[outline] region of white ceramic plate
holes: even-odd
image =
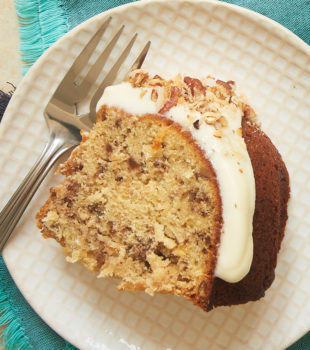
[[[151,51],[144,65],[153,73],[168,76],[181,72],[196,76],[211,74],[221,79],[235,80],[241,90],[245,92],[261,119],[263,127],[283,155],[291,177],[291,199],[286,233],[279,256],[275,282],[261,301],[241,306],[219,308],[207,314],[181,298],[165,295],[149,296],[143,293],[119,292],[115,290],[115,281],[98,279],[78,264],[67,264],[59,246],[53,240],[44,240],[35,226],[35,214],[48,195],[48,188],[59,179],[51,175],[42,185],[17,228],[15,234],[4,251],[4,258],[16,283],[26,298],[39,315],[62,336],[81,349],[192,349],[282,349],[302,336],[310,327],[310,254],[309,233],[310,217],[308,213],[310,206],[310,48],[293,34],[276,23],[256,13],[220,2],[210,1],[176,1],[143,1],[120,7],[97,16],[82,24],[66,35],[54,45],[39,59],[20,84],[6,112],[0,131],[0,171],[1,203],[2,207],[40,153],[47,138],[47,131],[42,113],[49,98],[76,55],[91,35],[108,14],[113,15],[113,28],[126,23],[126,39],[136,31],[140,34],[135,50],[139,50],[145,40],[152,40]],[[116,51],[122,50],[120,44]]]

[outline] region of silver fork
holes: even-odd
[[[2,252],[3,248],[20,219],[33,196],[52,166],[61,155],[68,150],[79,144],[81,139],[80,130],[90,130],[95,120],[97,103],[105,88],[113,83],[117,77],[121,66],[129,54],[138,34],[134,35],[104,78],[100,85],[92,97],[89,102],[89,112],[85,114],[79,115],[77,111],[77,104],[85,101],[98,76],[108,59],[112,50],[115,46],[125,26],[122,26],[107,45],[96,61],[90,69],[85,78],[79,81],[79,75],[88,62],[109,24],[112,18],[108,18],[101,26],[93,36],[76,59],[56,90],[47,105],[44,111],[45,119],[49,129],[49,140],[42,153],[21,184],[0,213],[0,252]],[[127,74],[132,70],[141,67],[146,56],[150,46],[150,42],[148,42],[137,56],[136,59]]]

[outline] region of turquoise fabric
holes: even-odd
[[[8,324],[7,325],[2,339],[7,349],[13,350],[22,349],[28,350],[32,349],[45,350],[74,350],[75,348],[60,337],[48,326],[42,321],[32,309],[17,288],[8,271],[1,256],[0,261],[0,325]]]
[[[43,52],[59,38],[69,30],[90,17],[115,6],[134,1],[125,0],[15,0],[16,9],[20,23],[21,55],[25,65],[23,74]],[[6,325],[5,329],[0,331],[0,337],[6,348],[12,350],[20,349],[57,350],[71,350],[75,348],[60,337],[40,319],[25,300],[15,285],[9,273],[1,256],[0,257],[0,325]],[[310,45],[310,0],[225,0],[227,2],[249,8],[277,21],[285,26]],[[310,345],[310,332],[288,349],[290,350],[310,350]]]
[[[63,1],[51,0],[15,0],[16,10],[20,26],[19,27],[21,46],[20,45],[21,58],[24,63],[23,70],[24,75],[31,66],[41,54],[70,29],[67,19],[69,18],[68,14],[63,10],[64,6]]]
[[[225,0],[225,2],[238,5],[253,10],[274,20],[283,25],[310,45],[310,0]]]
[[[127,0],[97,0],[93,1],[75,0],[65,0],[67,1],[62,1],[64,6],[65,13],[69,14],[67,17],[67,24],[70,29],[74,27],[89,18],[93,16],[102,12],[102,8],[106,10],[117,6],[136,1],[136,0],[129,1]]]

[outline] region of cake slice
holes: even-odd
[[[151,77],[147,72],[140,70],[132,73],[129,82],[107,88],[103,96],[95,125],[89,133],[83,132],[81,144],[75,149],[68,160],[57,169],[66,178],[50,191],[50,196],[37,215],[37,224],[45,238],[53,238],[63,246],[69,262],[80,262],[103,278],[114,277],[119,279],[118,290],[143,290],[150,294],[167,293],[185,297],[206,311],[215,306],[239,304],[260,298],[273,280],[275,264],[287,217],[286,208],[289,193],[288,176],[282,159],[268,138],[260,131],[255,114],[244,98],[236,94],[234,81],[225,82],[208,77],[201,80],[189,77],[166,80],[158,76]],[[263,213],[265,199],[275,210],[280,222],[272,229],[272,217]],[[262,181],[254,181],[257,176],[264,178],[263,169],[281,170],[282,177],[274,171],[265,176],[267,183],[262,187]],[[266,189],[278,184],[282,190],[271,196]],[[268,234],[272,235],[275,247],[269,250]],[[261,237],[265,241],[258,247]]]
[[[116,109],[103,107],[99,112],[94,128],[88,135],[84,134],[82,143],[72,154],[69,160],[59,168],[59,172],[67,177],[63,182],[51,190],[50,198],[40,211],[37,217],[44,236],[54,238],[63,245],[70,262],[81,261],[88,269],[98,272],[99,277],[116,277],[121,279],[118,289],[135,290],[145,290],[149,293],[164,292],[184,296],[203,307],[207,304],[213,282],[217,251],[221,229],[221,201],[214,171],[210,163],[204,156],[189,133],[182,130],[180,126],[165,118],[153,115],[135,116]]]

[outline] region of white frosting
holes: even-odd
[[[242,279],[249,271],[253,254],[252,223],[255,204],[255,181],[251,163],[244,140],[237,131],[241,126],[242,112],[235,104],[231,103],[222,107],[221,114],[228,121],[228,125],[222,129],[222,138],[214,137],[214,126],[202,122],[198,130],[193,126],[193,122],[202,117],[198,111],[193,112],[184,104],[171,108],[164,116],[180,124],[186,130],[190,131],[198,144],[211,162],[216,172],[222,200],[223,218],[224,223],[215,275],[228,282],[236,282]],[[160,88],[157,88],[159,99],[154,103],[151,98],[151,89],[145,88],[133,88],[130,83],[122,83],[118,85],[107,87],[97,106],[107,105],[117,107],[133,114],[157,114],[163,103],[163,97]]]

